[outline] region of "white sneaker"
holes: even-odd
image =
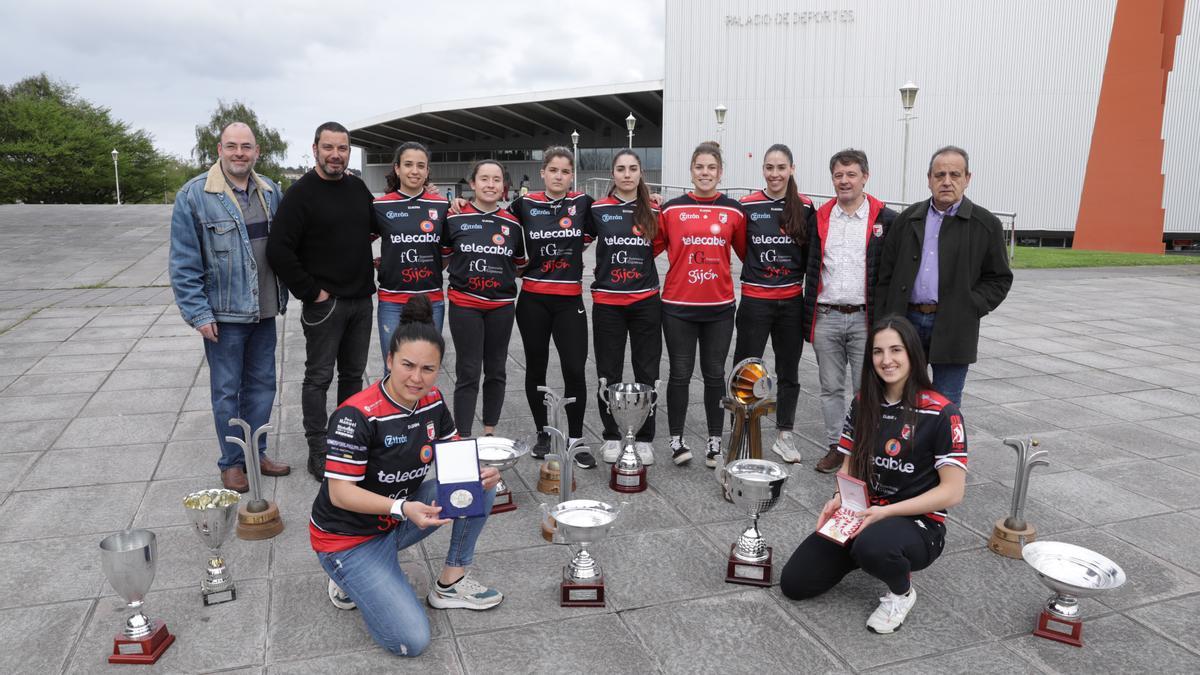
[[[328,595],[332,604],[337,608],[341,610],[353,610],[357,608],[356,604],[349,597],[332,579],[329,579],[328,586]]]
[[[426,599],[431,606],[438,609],[463,608],[474,610],[485,610],[500,604],[504,596],[498,591],[465,576],[448,589],[439,588],[436,579]]]
[[[635,442],[635,449],[640,460],[643,465],[652,465],[655,460],[652,443],[646,442]]]
[[[715,468],[717,464],[717,458],[721,453],[722,438],[719,436],[709,436],[706,445],[706,452],[705,463],[708,468]]]
[[[610,464],[615,463],[619,456],[621,451],[621,442],[618,440],[604,440],[601,452],[603,461]]]
[[[880,604],[869,617],[867,621],[867,629],[878,634],[889,634],[899,629],[915,603],[916,597],[915,588],[911,588],[906,595],[897,595],[889,591],[885,596],[880,598]]]
[[[795,443],[795,437],[792,431],[784,430],[780,430],[776,440],[772,447],[772,451],[782,457],[785,462],[798,464],[801,463],[802,456]]]

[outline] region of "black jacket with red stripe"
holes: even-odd
[[[552,199],[543,192],[531,192],[512,201],[507,210],[518,220],[524,233],[528,262],[522,280],[521,291],[557,295],[578,295],[582,294],[583,252],[585,243],[590,241],[586,233],[592,199],[590,195],[571,192],[558,199]]]
[[[611,305],[628,305],[655,295],[659,292],[659,278],[654,259],[665,248],[660,229],[653,241],[648,241],[635,221],[636,200],[623,201],[612,195],[592,203],[588,234],[596,243],[596,261],[591,289],[594,302]],[[659,218],[659,211],[652,208],[655,218]]]
[[[773,199],[760,189],[739,200],[746,215],[746,250],[740,277],[742,296],[770,300],[779,300],[797,297],[802,294],[807,266],[808,239],[798,245],[780,226],[786,198]],[[811,227],[815,211],[809,197],[800,194],[806,227]]]
[[[661,210],[660,225],[670,264],[662,292],[663,312],[691,321],[710,321],[724,318],[734,308],[735,300],[731,267],[731,249],[744,259],[745,253],[745,215],[739,203],[723,194],[704,199],[689,192],[666,203]]]
[[[382,381],[348,398],[329,419],[325,478],[313,503],[310,522],[310,539],[314,550],[326,552],[345,550],[395,527],[399,521],[387,515],[362,514],[337,507],[332,503],[329,492],[329,480],[348,480],[371,492],[394,499],[409,498],[432,470],[433,444],[436,440],[453,438],[458,434],[451,414],[436,387],[410,410],[389,397]]]
[[[447,199],[437,194],[428,192],[411,197],[393,191],[374,201],[375,219],[375,231],[381,236],[381,258],[378,274],[380,301],[404,303],[414,295],[427,294],[433,302],[442,299],[443,271],[442,256],[440,243],[449,206]]]
[[[810,232],[807,278],[804,295],[804,310],[802,322],[802,333],[811,343],[817,317],[816,306],[821,286],[821,276],[824,266],[825,244],[832,210],[836,204],[836,199],[831,199],[816,211]],[[871,313],[875,287],[877,282],[878,268],[886,234],[897,213],[873,196],[865,194],[870,209],[867,218],[866,277],[864,281],[865,312],[864,317],[869,331],[872,319]]]
[[[457,305],[482,309],[494,309],[514,302],[517,294],[517,276],[519,269],[525,265],[524,240],[519,222],[508,212],[501,208],[485,214],[468,202],[461,213],[448,216],[441,243],[443,256],[448,257],[449,287],[449,300]]]

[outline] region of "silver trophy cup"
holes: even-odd
[[[758,518],[773,508],[782,496],[784,486],[789,476],[782,466],[772,461],[757,459],[741,459],[719,468],[717,480],[728,487],[732,501],[749,516],[750,522],[731,549],[728,563],[726,582],[765,586],[771,585],[772,552],[758,528]]]
[[[520,459],[530,451],[530,445],[522,440],[497,437],[482,437],[477,439],[478,457],[481,465],[493,467],[502,472],[515,466]],[[495,514],[515,510],[517,506],[514,500],[513,494],[503,479],[501,472],[501,478],[496,487],[496,492],[491,513]]]
[[[1025,545],[1022,550],[1023,559],[1035,570],[1040,581],[1054,592],[1042,609],[1034,635],[1076,646],[1082,647],[1082,620],[1080,615],[1079,600],[1123,585],[1127,577],[1120,566],[1102,555],[1082,547],[1061,542],[1035,541]]]
[[[563,501],[553,507],[542,506],[543,512],[557,523],[557,535],[566,543],[578,547],[578,552],[564,569],[560,600],[562,606],[605,606],[603,573],[599,565],[587,550],[588,546],[597,543],[605,538],[619,515],[620,509],[604,502],[582,499]]]
[[[615,491],[628,493],[641,492],[647,488],[646,471],[635,449],[635,437],[655,407],[660,396],[659,389],[662,381],[656,381],[654,386],[638,383],[622,383],[609,385],[604,377],[599,381],[601,397],[624,436],[621,452],[611,470],[610,487]]]
[[[145,597],[155,577],[157,560],[156,534],[146,529],[133,529],[110,535],[100,542],[102,570],[111,587],[127,604],[132,613],[126,619],[122,633],[115,637],[113,651],[109,658],[109,663],[154,663],[176,637],[170,634],[162,620],[152,620],[143,611]]]
[[[205,574],[201,582],[201,595],[205,606],[236,600],[236,589],[227,561],[219,549],[235,529],[240,496],[236,491],[221,489],[195,491],[184,498],[183,503],[193,528],[207,550]]]

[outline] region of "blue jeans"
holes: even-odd
[[[317,556],[324,570],[356,604],[373,639],[381,646],[397,656],[417,656],[427,647],[431,639],[429,620],[424,611],[422,599],[418,598],[397,560],[398,551],[413,546],[437,530],[436,526],[421,530],[410,521],[404,521],[385,534],[375,537],[347,550],[331,553],[318,552]],[[484,516],[455,519],[452,525],[450,543],[445,562],[446,567],[467,567],[472,563],[477,540],[487,521],[495,496],[495,488],[484,493]],[[437,480],[425,480],[411,499],[429,504],[437,497]]]
[[[390,340],[394,331],[399,324],[403,313],[404,304],[384,301],[379,301],[377,309],[377,319],[379,342],[384,368],[384,377],[388,374],[387,358]],[[443,330],[444,314],[444,301],[432,302],[434,324],[440,334]]]
[[[961,398],[970,364],[954,364],[938,363],[931,364],[932,372],[932,382],[934,389],[950,400],[957,406],[961,406]],[[928,359],[931,338],[937,313],[925,314],[911,310],[907,315],[908,320],[913,324],[917,331]]]
[[[275,369],[276,319],[272,318],[251,324],[217,322],[218,342],[203,340],[206,358],[210,372],[211,405],[221,454],[218,465],[222,471],[237,466],[246,466],[242,448],[223,439],[229,434],[241,436],[242,431],[229,425],[230,418],[242,418],[255,430],[269,422],[276,391]],[[265,434],[260,444],[259,452],[265,452],[267,440]]]

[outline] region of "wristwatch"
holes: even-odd
[[[402,522],[407,520],[406,516],[403,513],[402,508],[407,499],[402,498],[394,500],[390,508],[390,515],[397,520]]]

